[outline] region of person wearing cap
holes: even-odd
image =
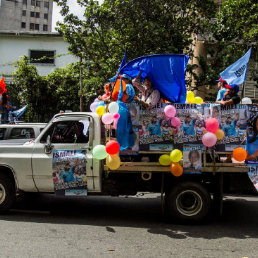
[[[226,90],[226,92],[225,92],[222,100],[218,101],[216,101],[216,103],[224,105],[228,105],[239,104],[240,102],[240,98],[237,94],[239,91],[239,86],[235,84],[229,85],[226,84],[225,86]]]
[[[126,102],[132,102],[134,99],[135,95],[135,91],[132,84],[131,83],[131,77],[129,75],[125,74],[124,75],[123,73],[122,78],[126,85],[126,88],[124,92],[123,91],[123,95],[126,95]]]
[[[226,86],[227,82],[221,78],[218,80],[217,79],[218,85],[218,91],[216,101],[218,101],[222,100],[226,91],[225,84]]]
[[[142,70],[132,82],[134,87],[135,87],[142,93],[142,97],[140,99],[137,95],[134,99],[142,105],[147,108],[151,108],[155,107],[160,100],[160,92],[156,89],[153,88],[153,85],[150,79],[146,76],[144,79],[143,85],[141,84],[140,77],[142,73]]]

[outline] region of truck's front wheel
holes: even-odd
[[[179,222],[198,222],[202,221],[206,217],[209,212],[211,204],[211,199],[209,193],[204,186],[198,183],[194,182],[183,182],[174,186],[171,190],[166,193],[166,202],[167,210],[169,217]]]
[[[12,181],[8,176],[1,174],[0,175],[0,213],[4,213],[8,211],[10,209],[14,202],[15,198],[15,187]]]

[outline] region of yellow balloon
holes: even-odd
[[[164,154],[163,156],[162,154],[159,158],[159,161],[160,165],[165,166],[169,166],[171,162],[170,157],[169,155]]]
[[[96,108],[96,113],[100,116],[104,115],[105,111],[105,107],[104,106],[100,106]]]
[[[118,169],[120,166],[120,158],[119,156],[111,155],[113,156],[109,155],[108,155],[106,159],[106,165],[107,165],[109,169],[114,170]]]
[[[183,155],[181,151],[177,149],[173,150],[170,154],[170,160],[173,162],[178,162],[182,159]]]
[[[194,102],[192,103],[199,104],[203,103],[203,99],[200,97],[195,97],[194,100]]]
[[[187,91],[187,98],[191,99],[194,98],[194,92],[190,91]]]
[[[217,140],[222,140],[224,138],[224,134],[225,135],[223,130],[219,129],[215,132],[215,134],[217,138]]]

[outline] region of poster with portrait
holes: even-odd
[[[257,192],[258,190],[258,161],[247,161],[248,167],[248,175],[256,190]]]
[[[158,105],[154,108],[148,109],[141,107],[140,112],[139,135],[139,142],[141,151],[152,151],[167,152],[173,150],[173,137],[179,130],[171,125],[171,118],[166,117],[164,113],[164,109],[167,104],[163,103]]]
[[[180,119],[181,122],[179,127],[176,128],[176,132],[174,135],[174,141],[175,147],[179,149],[183,149],[183,145],[188,143],[189,144],[201,144],[201,140],[202,136],[205,132],[205,121],[203,116],[203,112],[202,105],[190,104],[175,104],[175,105],[177,112],[176,116]]]
[[[244,145],[246,140],[246,135],[247,125],[249,114],[247,113],[249,113],[247,105],[232,105],[228,106],[221,106],[221,119],[220,124],[221,128],[224,132],[225,135],[223,139],[219,142],[225,145],[225,149],[223,150],[228,151],[232,151],[234,146],[240,145]]]
[[[86,150],[54,150],[53,152],[52,167],[53,171],[52,173],[54,185],[55,192],[57,195],[74,196],[83,196],[87,195],[87,185],[86,162]]]
[[[195,174],[195,173],[200,174],[202,171],[202,147],[201,145],[191,144],[187,144],[183,145],[183,171],[184,173],[188,173]]]

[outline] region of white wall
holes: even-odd
[[[69,64],[73,62],[77,62],[80,60],[73,55],[68,54],[68,44],[64,41],[62,37],[50,36],[47,34],[43,36],[38,35],[34,34],[31,36],[26,34],[14,35],[9,35],[0,32],[0,76],[7,75],[11,75],[15,68],[11,64],[18,60],[19,60],[21,56],[29,56],[29,50],[44,50],[55,51],[55,55],[61,55],[66,54],[63,56],[55,58],[55,64],[35,64],[40,75],[46,75],[52,72],[56,68],[64,67]]]

